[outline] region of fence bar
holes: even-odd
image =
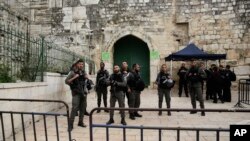
[[[238,107],[243,108],[245,107],[240,103],[243,103],[249,105],[250,105],[250,98],[249,100],[250,94],[250,79],[240,79],[238,85],[238,102],[236,103],[234,107]]]
[[[127,129],[123,128],[123,141],[126,141],[126,130]]]
[[[14,121],[13,117],[13,113],[10,113],[11,117],[11,122],[12,128],[13,140],[16,141],[15,134]]]
[[[177,141],[180,141],[180,129],[177,129]]]
[[[199,130],[196,130],[196,141],[199,141]]]
[[[109,141],[109,129],[110,128],[106,127],[106,140]]]
[[[34,140],[37,141],[36,132],[35,120],[34,113],[32,113],[32,118],[33,126],[34,136]]]
[[[220,141],[220,132],[229,132],[230,130],[231,129],[219,128],[201,128],[181,127],[169,127],[149,126],[134,126],[128,125],[124,126],[120,125],[115,125],[97,124],[93,124],[93,120],[92,117],[96,110],[115,110],[122,111],[120,110],[128,111],[132,110],[143,111],[151,111],[155,112],[160,111],[185,112],[195,111],[198,112],[202,111],[207,112],[217,112],[221,113],[222,112],[231,113],[231,112],[235,113],[239,112],[244,113],[250,113],[250,109],[170,109],[166,108],[162,109],[148,108],[110,108],[98,107],[100,108],[95,108],[91,110],[89,118],[90,124],[89,123],[90,129],[90,141],[93,141],[93,128],[106,128],[106,140],[109,141],[109,129],[113,128],[115,129],[119,129],[123,128],[123,140],[126,140],[126,137],[124,137],[126,134],[126,129],[136,129],[140,130],[140,140],[143,141],[144,139],[144,130],[158,130],[159,137],[159,141],[163,140],[162,139],[162,130],[173,130],[177,132],[177,141],[180,141],[180,132],[183,131],[192,131],[196,132],[196,140],[199,141],[200,139],[200,132],[216,132],[216,141]]]
[[[163,130],[159,129],[159,141],[163,140],[161,138],[162,131]]]
[[[216,131],[216,141],[219,141],[220,140],[219,135],[220,137],[220,132],[219,131],[220,130]]]
[[[26,141],[26,138],[25,127],[23,114],[21,114],[22,126],[23,131],[23,135],[24,141]]]
[[[47,116],[43,115],[44,124],[45,134],[45,140],[48,141],[47,132],[47,128],[46,117]]]
[[[59,136],[58,123],[58,118],[55,114],[55,120],[56,128],[57,140],[58,141],[59,141]]]
[[[1,123],[2,129],[3,141],[5,141],[5,134],[4,125],[2,112],[0,112]]]
[[[143,128],[140,129],[141,141],[143,141]]]

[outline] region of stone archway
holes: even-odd
[[[110,52],[110,59],[108,62],[104,62],[106,63],[106,67],[110,72],[112,71],[112,67],[114,62],[113,57],[114,59],[113,53],[114,55],[114,44],[120,39],[126,36],[130,36],[131,35],[141,40],[146,43],[148,48],[149,52],[154,50],[156,51],[158,50],[156,46],[155,47],[152,38],[144,33],[136,29],[128,27],[121,30],[120,30],[114,34],[113,35],[103,46],[103,51]],[[160,59],[154,60],[149,59],[149,85],[152,86],[155,79],[157,75],[158,69],[158,65],[160,61]]]
[[[118,64],[118,65],[122,64],[122,62],[126,61],[131,69],[132,67],[132,65],[136,63],[140,65],[141,69],[140,73],[146,85],[148,85],[150,84],[149,77],[150,69],[149,64],[150,58],[149,60],[150,55],[149,53],[149,49],[146,43],[140,39],[132,35],[128,35],[121,38],[114,44],[114,48],[113,59],[114,64]]]

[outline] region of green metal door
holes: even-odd
[[[134,36],[130,35],[128,36],[126,36],[117,41],[114,46],[114,64],[121,66],[121,63],[124,61],[128,62],[129,67],[131,68],[134,63],[138,63],[141,67],[141,75],[147,86],[148,84],[149,86],[149,50],[147,44],[140,39]]]

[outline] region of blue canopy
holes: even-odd
[[[226,58],[226,54],[209,54],[205,52],[200,49],[194,44],[189,44],[188,46],[181,50],[175,53],[170,54],[168,57],[165,57],[165,61],[171,61],[169,60],[178,61],[182,61],[194,59],[211,60],[227,59]]]

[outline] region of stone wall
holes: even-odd
[[[250,58],[249,54],[250,46],[250,1],[248,0],[104,0],[100,1],[96,0],[67,0],[59,1],[51,0],[47,1],[37,0],[30,3],[31,7],[32,31],[33,34],[43,33],[48,35],[48,38],[55,42],[94,59],[97,65],[100,61],[100,56],[102,51],[107,51],[111,53],[111,60],[107,62],[107,67],[111,70],[113,47],[114,43],[121,38],[127,35],[134,35],[148,44],[149,50],[157,50],[160,54],[160,58],[155,60],[150,60],[150,78],[153,83],[160,64],[164,63],[164,58],[171,53],[179,50],[186,46],[190,40],[205,51],[212,53],[227,53],[227,60],[220,61],[223,64],[232,64],[237,75],[244,77],[250,74]],[[180,63],[174,63],[174,72],[178,67]]]
[[[229,64],[235,67],[234,69],[239,78],[248,74],[250,74],[249,60],[250,42],[250,1],[246,0],[213,0],[209,1],[201,0],[183,0],[176,3],[179,10],[176,15],[176,23],[189,22],[189,34],[190,38],[194,40],[196,44],[204,50],[208,52],[215,53],[227,53],[227,60],[222,64]]]
[[[20,3],[14,0],[10,1],[14,3],[11,3],[7,0],[3,0],[1,1],[0,2],[0,24],[5,25],[9,25],[9,26],[17,28],[20,31],[24,32],[28,32],[29,28],[29,17],[30,17],[29,13],[29,9]]]
[[[45,82],[31,82],[9,83],[1,83],[0,86],[0,98],[26,99],[56,100],[60,100],[64,101],[68,103],[71,101],[71,95],[70,91],[69,86],[68,86],[64,84],[65,76],[61,76],[60,74],[50,73],[46,73],[45,76]],[[56,103],[52,103],[22,102],[11,102],[7,101],[7,102],[0,101],[0,111],[12,111],[31,112],[47,112],[55,110],[59,109],[58,108],[63,106],[64,105]],[[11,135],[12,131],[11,126],[10,119],[9,115],[3,114],[5,127],[5,136],[7,137]],[[22,129],[21,128],[21,120],[20,116],[14,115],[14,119],[15,131],[17,132]],[[24,126],[30,126],[31,116],[25,116],[24,120],[26,125]],[[39,120],[39,117],[36,116],[36,120]],[[2,131],[1,129],[0,134],[2,135]]]

